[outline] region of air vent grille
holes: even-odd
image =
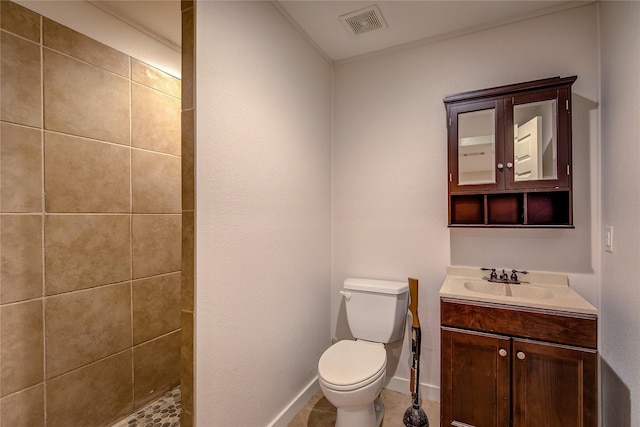
[[[347,29],[354,37],[365,33],[387,28],[387,25],[377,5],[372,5],[372,6],[340,16],[340,18]]]

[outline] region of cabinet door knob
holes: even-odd
[[[513,164],[512,162],[508,162],[507,164],[507,168],[509,169],[513,168]]]
[[[526,356],[524,352],[520,351],[518,351],[517,354],[517,358],[521,360],[524,360]]]
[[[502,163],[498,163],[497,166],[498,169],[501,170],[503,169],[504,165]]]
[[[503,348],[500,348],[498,354],[499,352],[499,355],[503,357],[507,355],[507,350]]]

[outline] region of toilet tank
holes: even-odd
[[[348,324],[352,334],[355,338],[380,343],[388,343],[396,341],[402,338],[405,327],[409,296],[407,283],[403,282],[357,278],[346,278],[341,293],[344,297]]]

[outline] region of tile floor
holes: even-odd
[[[112,427],[180,427],[179,419],[181,399],[179,386]],[[319,390],[290,423],[288,427],[327,427],[334,426],[336,418],[336,409],[323,395]],[[411,404],[410,396],[391,390],[383,389],[381,394],[385,409],[385,415],[381,427],[404,427],[402,420],[405,411]],[[440,410],[439,403],[421,399],[421,405],[427,414],[429,421],[430,427],[439,426],[439,415]]]
[[[160,398],[144,407],[125,419],[111,427],[180,427],[180,419],[181,399],[180,386],[168,392]]]
[[[326,427],[334,425],[336,417],[336,408],[323,396],[321,391],[318,391],[309,402],[297,415],[287,427]],[[381,394],[383,402],[385,406],[385,414],[381,427],[404,427],[403,418],[404,412],[411,404],[411,399],[409,395],[390,390],[384,389]],[[428,417],[430,427],[435,427],[440,425],[440,408],[439,403],[421,399],[421,406],[425,411]]]

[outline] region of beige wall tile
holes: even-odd
[[[132,129],[131,140],[132,146],[175,155],[180,155],[181,142],[180,127],[180,118],[181,104],[180,100],[166,95],[142,85],[133,82],[131,99],[132,111],[131,125]]]
[[[132,58],[132,72],[131,76],[132,80],[160,91],[166,94],[177,98],[181,98],[181,84],[180,79],[172,76],[138,60]]]
[[[45,293],[50,295],[112,283],[122,282],[131,278],[130,215],[47,215],[45,219]]]
[[[194,311],[194,220],[194,211],[184,211],[182,215],[182,252],[181,275],[181,310]]]
[[[183,110],[194,109],[194,88],[195,84],[194,61],[194,33],[194,8],[190,4],[187,8],[183,2],[182,21],[182,99],[182,106]]]
[[[194,210],[194,195],[195,191],[194,178],[194,146],[194,110],[182,111],[181,134],[181,148],[182,170],[182,210]]]
[[[0,271],[1,295],[0,302],[3,304],[36,298],[43,296],[42,229],[42,215],[2,215],[0,219],[0,254],[1,264]]]
[[[105,141],[128,145],[130,141],[129,121],[129,81],[99,68],[60,54],[44,48],[44,107],[45,129]]]
[[[193,427],[194,423],[193,422],[193,414],[183,409],[180,414],[180,427]]]
[[[40,49],[39,45],[4,32],[0,32],[0,49],[1,53],[0,64],[0,91],[2,95],[0,103],[0,120],[36,127],[40,127],[42,122],[41,105],[41,90]]]
[[[5,30],[30,40],[37,43],[40,43],[40,16],[37,14],[13,2],[3,0],[0,3],[0,27]]]
[[[134,215],[132,220],[133,252],[133,278],[139,278],[179,271],[181,263],[181,215]]]
[[[181,158],[158,153],[134,149],[131,154],[132,182],[132,197],[133,213],[181,213]]]
[[[0,426],[5,427],[44,427],[45,423],[44,396],[44,384],[41,383],[33,387],[1,399],[0,408]]]
[[[1,377],[0,379],[1,395],[4,396],[37,384],[43,381],[43,354],[44,350],[43,343],[43,323],[42,300],[35,300],[1,307],[0,329],[2,346],[0,352]]]
[[[47,427],[94,426],[108,426],[121,419],[133,411],[132,378],[132,351],[128,350],[48,381],[46,398],[47,402]]]
[[[181,3],[181,10],[183,11],[185,10],[193,7],[194,0],[182,0]]]
[[[45,306],[46,324],[47,378],[51,378],[113,354],[131,346],[131,287],[129,282],[121,284],[108,286],[77,292],[47,298]]]
[[[178,385],[180,381],[180,353],[181,333],[177,331],[134,348],[134,385],[135,409],[139,408]]]
[[[3,212],[42,212],[42,152],[41,131],[34,129],[10,124],[2,122],[0,128],[0,206]]]
[[[43,18],[43,45],[57,51],[113,72],[127,78],[129,77],[129,58],[127,55],[58,23],[47,18]]]
[[[134,345],[147,341],[176,330],[180,328],[180,296],[181,292],[180,273],[171,274],[133,281],[133,327]]]
[[[54,133],[45,132],[45,176],[46,212],[91,212],[95,213],[110,212],[130,212],[130,149],[127,147]]]
[[[181,348],[181,397],[183,410],[193,413],[194,407],[194,376],[193,363],[194,329],[194,323],[193,312],[181,311],[181,323],[182,327],[181,332],[182,339]]]

